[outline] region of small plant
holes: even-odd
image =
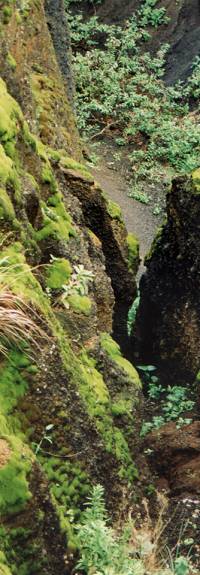
[[[158,385],[159,379],[155,374],[155,372],[157,368],[155,366],[151,365],[140,365],[136,368],[141,372],[141,376],[144,382],[148,387],[148,394],[150,398],[155,399],[159,398],[164,388],[160,385]]]
[[[148,204],[150,200],[149,196],[144,192],[142,192],[136,189],[134,189],[129,193],[129,197],[130,197],[144,204]]]
[[[155,383],[150,381],[149,384],[149,391],[148,391],[150,398],[156,400],[160,398],[161,394],[165,396],[162,400],[160,404],[161,410],[161,415],[157,416],[154,416],[150,422],[143,422],[141,433],[142,438],[153,429],[157,429],[166,423],[171,421],[175,421],[177,428],[190,424],[193,419],[182,417],[182,414],[186,411],[190,411],[193,409],[195,402],[187,398],[187,388],[179,386],[168,386],[166,390],[162,385],[156,385]],[[144,366],[140,366],[137,368],[139,369]],[[145,366],[146,367],[154,367],[152,366]]]
[[[36,444],[37,443],[33,443],[33,445],[35,448],[35,455],[37,455],[42,449],[43,442],[45,442],[45,441],[51,444],[52,444],[52,439],[50,434],[48,433],[53,430],[54,425],[52,424],[48,424],[45,428],[40,441]]]
[[[137,312],[140,302],[140,291],[138,290],[136,298],[134,300],[132,305],[129,310],[128,314],[127,327],[128,335],[130,336],[135,323]]]
[[[69,308],[69,302],[67,301],[69,296],[73,295],[77,295],[84,296],[88,295],[89,285],[90,282],[93,281],[94,275],[92,271],[86,270],[82,264],[74,266],[74,271],[72,275],[68,284],[62,286],[63,293],[61,297],[61,300],[64,304],[66,308]]]
[[[166,421],[169,421],[178,419],[179,415],[185,411],[189,411],[193,409],[194,405],[194,401],[187,399],[187,390],[185,387],[177,386],[168,386],[167,391],[165,402],[163,408],[163,413]]]

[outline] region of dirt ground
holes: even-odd
[[[107,144],[104,143],[99,146],[97,151],[98,155],[98,161],[96,166],[91,170],[95,178],[110,199],[120,205],[125,223],[128,231],[134,234],[138,238],[140,245],[140,251],[141,263],[138,275],[138,279],[145,270],[144,263],[144,257],[148,252],[157,230],[161,224],[163,219],[165,202],[165,198],[162,191],[159,186],[152,187],[151,190],[147,190],[147,185],[144,190],[151,198],[148,204],[144,204],[128,196],[131,190],[130,175],[123,159],[116,159],[116,156],[119,152],[118,148],[116,149],[115,145],[111,143]],[[153,214],[154,206],[159,206],[160,212],[157,216]]]

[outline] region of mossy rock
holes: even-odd
[[[0,219],[10,220],[12,221],[15,217],[15,213],[12,202],[11,201],[5,189],[0,188]]]
[[[54,260],[50,266],[49,264],[46,281],[48,288],[53,289],[61,289],[68,281],[71,275],[72,271],[72,269],[69,261],[63,258],[59,258],[59,259]]]
[[[7,563],[6,557],[3,551],[0,551],[0,575],[12,575],[12,573]]]
[[[76,294],[71,294],[73,295],[68,296],[67,300],[69,304],[69,305],[73,310],[76,313],[83,314],[87,316],[89,316],[91,312],[92,304],[91,299],[87,296]]]
[[[63,155],[62,155],[59,163],[61,168],[63,168],[77,172],[84,178],[89,182],[93,182],[93,177],[84,165],[79,163],[73,159],[67,156]]]
[[[107,203],[107,209],[108,213],[111,217],[111,218],[119,220],[121,222],[123,221],[122,212],[120,206],[116,203],[110,200],[108,200]]]
[[[22,120],[23,116],[19,106],[15,100],[8,94],[5,82],[0,78],[0,138],[3,142],[9,140],[10,140],[16,136],[19,130],[19,120],[23,121]]]
[[[127,237],[128,253],[128,265],[129,269],[135,273],[137,272],[137,268],[139,263],[139,242],[137,238],[131,233],[129,233]]]
[[[28,449],[25,449],[21,440],[15,437],[10,435],[8,439],[12,449],[12,454],[10,459],[7,464],[0,468],[0,510],[1,514],[8,513],[8,514],[20,511],[31,497],[27,476],[31,468],[31,453]]]
[[[9,52],[7,56],[6,60],[8,64],[11,69],[12,70],[14,71],[15,70],[17,65],[16,62],[16,61],[10,52]]]
[[[76,236],[76,231],[72,223],[72,219],[70,215],[66,210],[62,201],[60,199],[56,206],[48,207],[43,201],[41,205],[43,213],[43,227],[36,232],[36,240],[42,241],[50,237],[60,240],[68,241],[70,236]]]
[[[121,368],[125,371],[128,376],[137,388],[141,388],[141,382],[138,373],[132,364],[126,359],[122,356],[119,345],[115,342],[109,334],[105,333],[104,333],[102,334],[101,335],[101,345],[102,349],[104,349],[112,360],[113,361]]]
[[[192,172],[192,178],[194,186],[196,192],[199,193],[200,191],[200,168]]]

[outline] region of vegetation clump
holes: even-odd
[[[168,22],[165,8],[157,8],[157,0],[144,0],[140,9],[122,26],[101,24],[96,16],[92,16],[90,20],[85,21],[80,7],[77,15],[70,16],[70,0],[68,5],[74,54],[74,66],[77,90],[76,102],[79,127],[86,138],[98,138],[98,134],[108,133],[110,128],[116,131],[116,142],[121,146],[129,145],[129,157],[133,172],[133,198],[140,192],[140,201],[149,201],[143,191],[141,183],[143,179],[161,181],[169,181],[174,173],[189,173],[199,165],[200,140],[200,129],[197,114],[190,114],[190,101],[192,97],[197,100],[199,92],[199,58],[194,63],[193,72],[186,86],[179,82],[176,86],[166,86],[162,79],[164,73],[165,59],[168,46],[162,46],[156,55],[152,56],[145,48],[145,42],[150,39],[150,26],[155,27]],[[99,47],[98,40],[102,33],[105,39],[105,48]]]
[[[95,485],[89,498],[85,512],[82,514],[80,523],[77,530],[79,546],[81,555],[77,565],[77,569],[86,574],[93,572],[103,575],[140,575],[150,574],[148,575],[187,575],[195,573],[189,557],[182,556],[179,549],[180,541],[168,558],[167,553],[168,549],[162,552],[162,558],[160,557],[159,550],[160,539],[163,526],[163,511],[166,504],[163,497],[161,512],[160,510],[159,523],[154,528],[149,524],[136,530],[132,519],[125,524],[123,531],[119,532],[111,526],[109,517],[105,507],[104,498],[104,488],[100,485]]]
[[[62,287],[70,278],[72,271],[71,265],[70,265],[69,261],[63,258],[53,258],[53,262],[49,265],[47,273],[47,284],[48,288],[53,289],[62,289]]]

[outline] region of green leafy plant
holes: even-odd
[[[82,515],[81,521],[77,528],[77,537],[80,555],[76,568],[87,575],[93,574],[96,575],[143,575],[147,573],[150,575],[187,575],[194,572],[188,556],[184,557],[179,554],[180,544],[180,540],[175,548],[175,554],[166,547],[164,559],[159,562],[159,546],[160,538],[163,532],[164,526],[163,520],[167,505],[166,498],[160,494],[158,499],[159,509],[159,515],[156,523],[153,527],[148,510],[148,504],[146,501],[147,520],[136,530],[133,520],[129,521],[124,527],[121,534],[112,528],[109,523],[109,518],[105,508],[104,497],[104,488],[100,485],[94,486],[85,511]],[[149,485],[150,493],[155,492],[153,485]]]
[[[153,416],[152,420],[150,421],[143,422],[141,433],[142,438],[153,429],[157,429],[166,423],[171,421],[175,421],[178,429],[183,425],[186,425],[192,422],[192,418],[183,417],[182,414],[187,411],[191,411],[193,409],[195,402],[187,397],[188,392],[187,388],[179,386],[168,386],[166,390],[163,386],[159,385],[155,382],[149,381],[149,391],[148,391],[150,399],[158,400],[162,393],[162,397],[164,396],[160,404],[161,410],[161,415]],[[138,369],[145,368],[152,367],[154,366],[138,366]]]
[[[141,376],[143,380],[144,384],[148,386],[148,394],[150,398],[154,399],[158,399],[163,391],[164,390],[162,386],[157,382],[159,382],[159,378],[155,375],[156,367],[152,365],[140,365],[136,368],[141,372]]]
[[[129,194],[129,198],[130,197],[144,204],[148,204],[150,200],[149,196],[144,192],[142,192],[135,187]]]
[[[43,432],[42,436],[39,442],[40,443],[33,443],[33,445],[35,449],[35,455],[36,455],[42,450],[42,446],[44,442],[48,442],[48,443],[52,444],[52,439],[50,434],[48,433],[53,430],[54,424],[47,424]]]
[[[198,99],[200,87],[199,60],[196,61],[193,73],[186,87],[179,83],[174,87],[167,87],[161,79],[164,73],[165,57],[169,46],[163,46],[154,57],[144,50],[144,43],[150,36],[147,25],[157,26],[167,22],[165,8],[157,8],[157,0],[146,0],[139,11],[134,14],[122,27],[114,25],[110,26],[100,23],[95,15],[90,20],[84,21],[80,6],[79,15],[70,17],[74,58],[74,68],[77,89],[76,104],[79,127],[85,138],[94,139],[112,129],[112,134],[116,134],[116,141],[120,146],[129,145],[129,158],[133,171],[133,188],[132,197],[144,203],[148,203],[148,196],[144,192],[140,184],[144,179],[160,181],[164,178],[170,180],[173,174],[178,171],[182,173],[190,172],[199,166],[200,140],[200,127],[197,115],[189,113],[189,104],[191,97]],[[99,47],[99,37],[103,34],[104,40],[104,48]],[[158,207],[154,214],[158,215]]]
[[[74,295],[87,296],[89,288],[89,283],[93,281],[94,275],[92,271],[86,270],[82,264],[74,266],[74,271],[72,275],[68,284],[62,286],[63,293],[60,300],[64,303],[65,307],[69,308],[68,297]]]
[[[135,575],[142,573],[140,560],[131,557],[131,549],[128,544],[130,539],[130,527],[125,527],[124,531],[121,536],[117,536],[116,532],[108,525],[108,517],[105,509],[104,500],[104,491],[102,486],[98,485],[93,488],[92,495],[88,502],[88,505],[83,515],[81,524],[78,527],[78,540],[81,556],[76,568],[87,574],[92,573],[100,575]]]

